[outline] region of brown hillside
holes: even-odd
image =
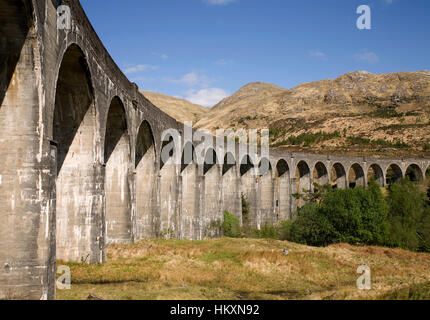
[[[287,148],[293,151],[303,151],[345,154],[417,157],[430,156],[430,71],[424,71],[374,75],[365,71],[358,71],[343,75],[333,80],[329,79],[300,85],[290,90],[283,89],[272,84],[250,83],[231,96],[222,101],[200,119],[195,127],[213,130],[219,128],[271,128],[271,142],[273,146]]]
[[[186,100],[173,97],[159,93],[147,91],[140,91],[144,96],[164,112],[174,118],[180,122],[191,121],[195,124],[206,112],[207,114],[208,110],[202,106],[194,104]]]

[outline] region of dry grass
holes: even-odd
[[[136,244],[109,246],[107,250],[108,262],[102,265],[92,265],[70,264],[72,275],[72,290],[57,291],[57,299],[86,299],[90,293],[105,299],[136,299],[153,300],[178,299],[185,300],[208,299],[268,299],[272,300],[285,299],[351,299],[430,298],[429,288],[430,278],[430,255],[414,253],[398,249],[390,249],[375,247],[355,247],[343,244],[322,248],[314,248],[286,242],[271,240],[239,239],[220,239],[203,241],[155,240],[142,241]],[[371,265],[373,290],[364,292],[356,289],[357,267],[364,264]],[[282,253],[283,248],[291,251],[287,257]]]

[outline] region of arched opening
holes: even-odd
[[[116,96],[110,104],[106,125],[105,142],[105,162],[106,166],[105,181],[106,205],[106,215],[107,243],[125,243],[133,241],[133,223],[131,213],[131,202],[129,182],[130,146],[126,114],[122,101]]]
[[[259,206],[258,223],[260,227],[266,224],[270,225],[274,224],[275,220],[274,211],[274,181],[272,175],[272,167],[269,160],[267,158],[263,158],[260,162],[259,167],[259,173],[258,177],[259,187],[259,195],[260,197],[259,202]]]
[[[320,185],[325,185],[330,184],[328,172],[326,166],[321,162],[317,162],[319,163],[316,163],[313,173],[314,182]]]
[[[283,221],[287,220],[291,218],[291,201],[290,178],[290,172],[288,164],[285,160],[281,159],[277,164],[276,168],[275,181],[275,197],[276,213],[276,217],[277,221]]]
[[[358,186],[365,187],[365,176],[363,168],[358,164],[357,163],[352,165],[349,171],[349,179],[348,177],[349,182],[349,186],[350,188],[354,188]]]
[[[182,156],[181,167],[182,190],[181,224],[182,235],[185,239],[198,240],[202,238],[202,232],[199,206],[200,190],[198,183],[198,167],[195,161],[196,157],[194,146],[189,142],[187,142],[184,147]]]
[[[101,205],[96,187],[94,167],[95,162],[95,134],[96,120],[94,101],[94,97],[89,70],[83,53],[77,45],[71,45],[65,53],[60,68],[57,82],[53,123],[53,139],[57,149],[56,215],[57,219],[57,234],[56,239],[57,259],[68,261],[75,261],[99,262],[99,246],[97,238],[101,236],[101,212],[95,212],[96,208]]]
[[[31,1],[5,0],[1,0],[0,3],[1,8],[0,17],[0,39],[3,39],[0,43],[0,105],[3,106],[3,100],[10,85],[12,86],[11,90],[17,90],[14,84],[11,85],[11,81],[23,51],[24,46],[33,20],[31,14]],[[33,63],[33,61],[23,61],[26,59],[22,59],[22,63]],[[23,69],[20,73],[26,72]],[[29,70],[33,71],[31,67]]]
[[[300,195],[304,195],[303,194],[312,190],[311,180],[310,173],[310,169],[308,165],[305,161],[301,161],[297,164],[295,176],[296,178],[296,184],[295,186],[297,191],[296,193]],[[304,199],[299,198],[301,199],[297,199],[297,205],[300,209],[305,203]]]
[[[389,185],[396,183],[397,183],[403,178],[403,174],[401,169],[398,165],[394,164],[392,164],[387,168],[386,177],[386,184]]]
[[[150,124],[146,121],[143,121],[139,129],[136,142],[136,153],[135,157],[136,175],[136,205],[137,209],[136,218],[136,238],[139,239],[156,237],[156,234],[154,226],[154,216],[157,198],[156,175],[156,156],[154,139]]]
[[[384,187],[384,176],[382,168],[378,165],[377,164],[373,164],[369,167],[367,175],[367,181],[370,182],[373,178],[377,184],[382,187],[383,185]]]
[[[423,180],[423,175],[422,171],[419,166],[415,164],[412,164],[407,168],[406,173],[406,177],[408,177],[410,181],[417,182],[422,182]]]
[[[163,137],[163,146],[160,155],[160,217],[158,222],[155,215],[154,227],[154,231],[157,237],[161,236],[168,238],[179,237],[180,230],[180,226],[178,214],[178,202],[179,188],[177,171],[179,166],[180,165],[175,163],[175,156],[174,152],[177,147],[175,144],[174,138],[170,135]],[[164,153],[166,158],[164,160],[163,158]]]
[[[221,173],[218,159],[215,150],[211,148],[206,153],[204,163],[204,200],[204,210],[203,223],[204,237],[211,238],[219,236],[218,230],[214,230],[210,228],[212,224],[223,220],[221,205]]]
[[[240,193],[239,184],[238,186],[239,181],[237,173],[236,159],[232,153],[227,153],[224,158],[222,171],[223,175],[222,180],[222,196],[223,210],[227,211],[235,216],[241,221],[242,221],[241,197]]]
[[[247,227],[255,229],[258,228],[257,211],[257,188],[255,168],[250,157],[247,155],[242,159],[240,167],[241,182],[241,186],[243,201],[247,202],[248,212],[242,211],[242,218],[243,224]]]
[[[336,189],[343,189],[347,188],[347,178],[345,169],[343,165],[339,163],[335,163],[332,167],[331,172],[331,183],[333,188]]]
[[[426,171],[426,175],[425,173],[426,177],[426,178],[430,178],[430,166],[429,166]]]

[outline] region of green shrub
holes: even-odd
[[[427,201],[427,197],[420,189],[419,185],[403,178],[400,183],[391,185],[389,189],[389,194],[387,199],[390,209],[389,218],[389,236],[387,240],[387,245],[395,247],[399,247],[415,251],[429,251],[430,243],[430,210]]]
[[[328,191],[321,194],[321,203],[316,202],[308,204],[298,210],[295,218],[291,225],[281,225],[281,229],[282,237],[295,242],[317,246],[323,246],[334,243],[342,242],[346,242],[354,244],[384,244],[388,230],[386,221],[388,208],[381,190],[374,181],[369,184],[368,190],[361,187],[353,189],[340,189]]]
[[[273,226],[269,224],[265,224],[260,230],[255,230],[254,233],[256,238],[263,239],[276,239],[278,238],[278,234],[277,229]]]
[[[233,238],[237,238],[241,237],[241,233],[240,222],[234,215],[226,211],[224,211],[224,220],[221,226],[224,236]]]

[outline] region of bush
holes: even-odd
[[[241,237],[241,231],[239,219],[238,219],[233,215],[230,213],[226,211],[224,211],[224,220],[221,226],[224,236],[233,238],[237,238]]]
[[[298,210],[296,220],[290,225],[284,225],[284,230],[285,234],[288,238],[284,239],[298,243],[315,246],[325,246],[333,243],[333,239],[337,238],[337,233],[333,226],[327,218],[327,217],[319,213],[320,205],[315,203],[306,205]]]
[[[427,202],[427,197],[420,189],[419,185],[404,178],[399,184],[394,184],[390,186],[387,199],[390,209],[389,217],[388,218],[390,227],[389,234],[387,241],[387,245],[417,251],[429,251],[430,243],[430,209]]]
[[[287,224],[281,225],[281,230],[282,236],[288,240],[304,244],[318,246],[323,246],[340,242],[347,242],[353,244],[367,244],[372,245],[384,243],[386,238],[388,229],[386,220],[388,208],[381,191],[374,181],[369,184],[368,190],[361,187],[353,189],[339,189],[323,193],[321,203],[310,203],[299,209],[293,222],[289,225]]]
[[[277,230],[274,226],[267,224],[266,224],[259,230],[255,230],[254,233],[256,238],[263,239],[276,239],[278,238],[278,234]]]

